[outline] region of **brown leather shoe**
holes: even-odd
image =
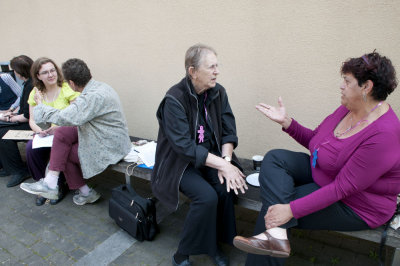
[[[290,253],[290,244],[288,240],[283,240],[272,237],[269,233],[265,231],[264,233],[268,240],[263,240],[253,237],[246,238],[241,236],[236,236],[233,241],[234,246],[241,250],[245,251],[245,252],[254,254],[263,255],[269,255],[273,257],[289,257]]]

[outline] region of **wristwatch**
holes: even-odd
[[[231,162],[231,157],[229,156],[223,156],[223,160],[224,158],[227,162]]]

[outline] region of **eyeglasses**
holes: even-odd
[[[52,74],[56,73],[56,69],[54,68],[52,69],[51,69],[48,71],[39,72],[39,75],[46,75],[47,76],[51,73]]]

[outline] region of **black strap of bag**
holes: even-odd
[[[125,172],[126,186],[131,195],[134,197],[138,196],[138,195],[131,185],[131,175],[138,164],[137,163],[133,163],[128,166]],[[129,170],[132,165],[131,174],[129,174]]]
[[[400,203],[398,204],[397,205],[396,210],[394,214],[391,219],[387,222],[381,235],[381,240],[379,250],[379,258],[380,266],[384,266],[384,248],[386,243],[388,231],[390,225],[393,220],[396,216],[396,215],[400,214]]]
[[[133,163],[127,167],[125,174],[126,186],[133,199],[144,209],[146,209],[148,199],[144,198],[137,194],[137,192],[136,192],[131,184],[131,176],[134,170],[138,165],[137,163]],[[132,165],[131,171],[129,174],[129,170]]]

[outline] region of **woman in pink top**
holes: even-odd
[[[247,238],[237,236],[234,241],[235,246],[247,252],[259,255],[249,255],[245,265],[269,265],[284,264],[284,258],[290,255],[290,246],[287,236],[287,229],[293,227],[321,230],[355,231],[378,227],[387,222],[395,212],[397,195],[400,191],[400,122],[390,105],[385,102],[388,95],[393,92],[397,85],[395,70],[390,60],[374,52],[358,58],[352,58],[343,63],[341,71],[344,80],[341,86],[341,106],[330,115],[314,130],[306,128],[288,116],[281,97],[278,101],[278,108],[262,103],[255,107],[267,117],[281,125],[286,132],[299,143],[310,150],[311,156],[305,153],[282,150],[273,150],[267,153],[262,164],[260,174],[261,197],[263,204],[255,229],[255,236]]]

